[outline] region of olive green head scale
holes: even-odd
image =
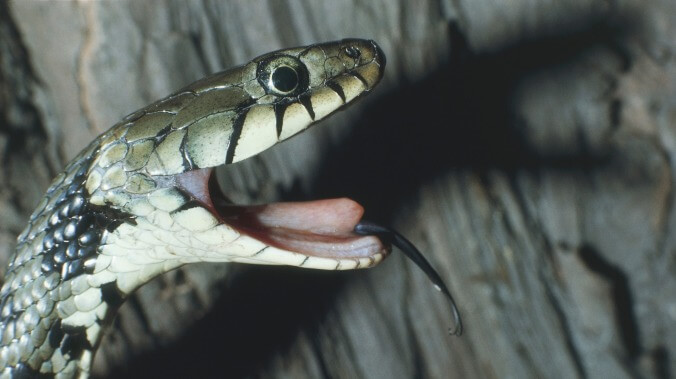
[[[129,116],[110,136],[140,153],[121,158],[126,161],[125,170],[131,171],[143,168],[149,175],[170,175],[193,169],[209,167],[236,162],[257,154],[273,145],[294,135],[350,102],[363,93],[372,89],[382,77],[384,66],[383,54],[372,41],[345,40],[337,43],[327,43],[298,48],[281,50],[263,55],[244,65],[204,78],[166,98]],[[124,148],[111,145],[113,158],[118,158]]]

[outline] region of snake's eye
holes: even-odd
[[[276,55],[264,60],[259,63],[258,70],[258,80],[267,93],[279,96],[296,96],[307,90],[309,81],[309,75],[306,67],[298,58],[286,55]]]
[[[279,66],[273,71],[271,76],[269,85],[278,91],[282,93],[289,93],[296,89],[299,83],[298,73],[292,68],[288,66]]]

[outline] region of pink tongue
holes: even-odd
[[[263,226],[270,228],[281,228],[323,235],[342,235],[352,233],[355,225],[361,220],[364,210],[361,205],[347,198],[319,200],[299,203],[275,203],[258,206],[248,207],[247,211],[253,211],[256,215],[256,220]]]
[[[287,250],[311,256],[338,258],[367,258],[386,251],[386,248],[378,238],[371,236],[360,236],[353,233],[354,227],[360,220],[364,211],[362,206],[348,198],[339,198],[305,202],[283,203],[276,203],[254,206],[220,206],[218,212],[229,225],[265,243]]]

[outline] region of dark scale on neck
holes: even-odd
[[[99,246],[107,231],[111,231],[123,222],[133,222],[128,215],[105,206],[96,206],[88,202],[85,184],[92,158],[84,155],[59,176],[48,190],[45,198],[31,218],[28,227],[19,238],[15,254],[10,263],[0,295],[0,374],[18,375],[72,373],[83,352],[93,348],[87,337],[87,327],[75,327],[62,323],[63,319],[79,311],[73,301],[76,289],[73,280],[94,272]],[[97,319],[96,323],[100,325],[107,321]]]

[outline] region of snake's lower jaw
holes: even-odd
[[[390,251],[390,246],[375,236],[365,236],[354,233],[355,226],[361,221],[364,210],[361,205],[352,200],[345,198],[298,202],[289,202],[258,205],[235,205],[224,199],[220,190],[211,178],[211,170],[207,169],[184,173],[178,178],[177,185],[194,199],[201,203],[225,225],[235,230],[239,233],[260,243],[262,247],[252,255],[233,255],[228,260],[248,263],[293,265],[307,268],[341,270],[372,267],[381,261]]]
[[[354,228],[359,222],[363,214],[363,207],[352,200],[345,198],[287,203],[276,203],[254,206],[238,206],[226,205],[217,207],[220,216],[224,218],[227,224],[244,234],[256,239],[273,248],[288,252],[294,255],[300,254],[306,257],[302,267],[337,269],[349,269],[370,267],[381,261],[384,256],[389,250],[378,237],[370,236],[361,236],[354,233]],[[284,256],[280,253],[279,258],[284,261]]]

